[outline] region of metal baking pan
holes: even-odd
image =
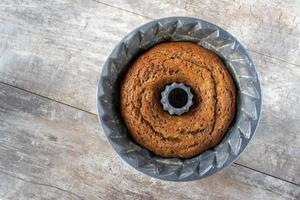
[[[97,105],[100,123],[102,128],[110,143],[119,155],[128,163],[133,167],[143,173],[156,178],[171,181],[186,181],[200,179],[211,175],[219,171],[230,164],[239,157],[254,135],[260,116],[262,99],[260,85],[254,65],[244,48],[233,36],[221,28],[211,23],[199,19],[187,17],[170,17],[156,20],[141,26],[134,30],[122,39],[115,47],[103,65],[101,75],[98,83],[97,98]],[[169,158],[158,157],[146,149],[138,145],[131,137],[123,122],[119,112],[119,86],[120,80],[128,68],[131,61],[140,53],[148,49],[156,44],[165,41],[190,41],[195,43],[216,53],[224,62],[235,82],[237,89],[237,110],[235,118],[225,136],[219,144],[197,156],[189,159]]]

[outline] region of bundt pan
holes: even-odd
[[[200,179],[212,175],[227,166],[239,157],[254,135],[260,117],[261,105],[261,92],[260,85],[255,68],[250,58],[240,43],[230,34],[216,25],[210,23],[199,19],[186,17],[172,17],[155,20],[136,29],[123,38],[115,47],[103,66],[98,86],[97,97],[97,106],[101,125],[103,130],[109,141],[118,154],[128,163],[136,169],[147,175],[164,180],[175,181],[186,181]],[[187,159],[171,158],[165,158],[157,156],[146,149],[138,145],[131,137],[120,115],[119,100],[119,87],[120,81],[125,73],[131,62],[138,54],[148,49],[154,45],[166,41],[190,41],[214,52],[223,60],[231,75],[235,82],[237,89],[237,110],[235,118],[226,134],[220,143],[214,147],[192,158]]]

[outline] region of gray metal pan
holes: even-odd
[[[133,167],[143,173],[156,178],[171,181],[186,181],[200,179],[211,175],[219,171],[230,164],[237,159],[244,150],[254,135],[260,116],[262,99],[260,85],[254,65],[247,53],[238,40],[221,28],[211,23],[199,19],[187,17],[170,17],[156,20],[141,26],[134,30],[122,39],[115,47],[103,66],[98,84],[97,97],[97,105],[100,123],[103,130],[109,142],[120,156]],[[129,66],[130,62],[140,53],[148,49],[156,44],[165,41],[191,41],[216,53],[224,62],[234,80],[237,87],[238,96],[236,117],[228,131],[220,143],[213,148],[206,151],[199,155],[189,159],[169,158],[165,158],[154,155],[146,149],[138,145],[130,136],[125,126],[119,113],[119,82]]]

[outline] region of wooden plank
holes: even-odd
[[[99,133],[97,116],[52,101],[23,91],[4,84],[0,84],[0,199],[7,199],[114,199],[202,199],[300,199],[300,187],[290,183],[248,169],[234,164],[214,176],[198,181],[181,183],[161,181],[141,174],[122,161],[108,143],[103,135]]]
[[[262,115],[257,132],[246,151],[237,162],[250,167],[279,177],[296,183],[300,185],[300,137],[299,133],[300,127],[299,121],[300,105],[299,107],[300,97],[300,68],[266,57],[258,58],[258,55],[253,54],[252,56],[254,60],[258,61],[257,66],[261,82],[263,98]]]
[[[100,68],[106,58],[118,40],[137,26],[147,21],[145,18],[119,11],[119,10],[91,1],[85,1],[58,0],[40,3],[35,1],[26,1],[21,4],[14,5],[12,1],[7,1],[8,6],[0,6],[0,80],[54,99],[96,113],[95,95],[96,91],[96,83]]]
[[[260,0],[250,1],[206,0],[199,1],[195,0],[187,0],[183,1],[173,0],[155,0],[151,1],[143,0],[138,1],[132,0],[95,0],[101,2],[152,18],[159,18],[169,16],[191,16],[206,20],[216,24],[222,27],[237,37],[250,51],[280,59],[296,65],[300,66],[299,50],[300,38],[300,17],[299,13],[300,7],[300,1],[292,1],[272,0],[258,1]]]
[[[34,92],[96,114],[95,93],[99,68],[114,45],[120,38],[135,27],[147,21],[146,18],[98,3],[90,1],[54,1],[41,4],[33,1],[28,0],[17,6],[13,5],[10,1],[8,4],[13,6],[1,6],[0,22],[0,75],[0,81]],[[300,84],[299,68],[285,62],[252,52],[251,55],[256,65],[261,78],[264,102],[260,126],[254,140],[246,152],[238,162],[244,165],[286,180],[300,184],[299,146],[298,122],[300,117],[294,113],[299,113],[299,105],[300,91],[296,86]]]

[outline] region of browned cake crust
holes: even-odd
[[[154,154],[165,157],[175,157],[188,158],[196,155],[218,144],[227,130],[234,116],[236,107],[236,93],[235,86],[229,73],[224,66],[223,62],[213,53],[190,42],[169,42],[157,45],[152,48],[142,55],[137,58],[126,74],[121,85],[120,99],[121,105],[121,113],[125,123],[130,133],[137,143],[153,152]],[[188,112],[180,116],[172,115],[163,110],[160,101],[160,95],[166,84],[169,84],[173,82],[182,82],[192,89],[194,96],[193,100],[194,104]]]

